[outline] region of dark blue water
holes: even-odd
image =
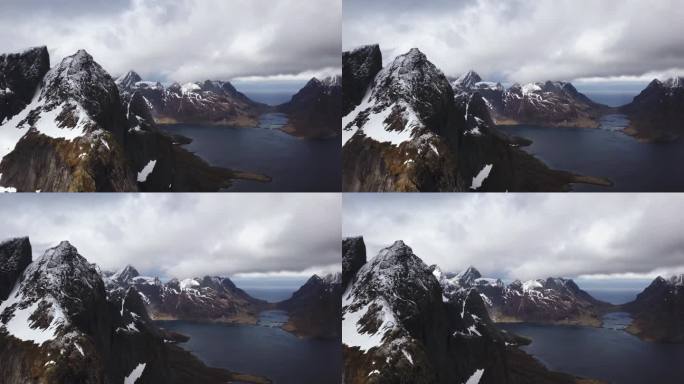
[[[536,357],[550,369],[579,376],[604,380],[613,384],[642,384],[647,383],[670,384],[682,384],[684,376],[684,345],[660,344],[642,341],[620,329],[630,322],[627,314],[610,314],[604,328],[597,328],[574,326],[559,326],[522,323],[514,324],[500,324],[501,328],[531,338],[533,343],[521,348]]]
[[[612,115],[605,118],[601,129],[563,128],[552,128],[522,125],[518,126],[499,126],[503,132],[533,140],[532,144],[524,149],[541,160],[553,169],[566,170],[585,175],[607,177],[614,183],[614,187],[604,187],[580,184],[574,185],[573,189],[577,191],[636,192],[665,192],[684,191],[684,167],[679,166],[684,163],[684,140],[668,143],[642,143],[618,131],[624,123],[624,117]]]
[[[219,367],[239,372],[256,374],[268,377],[276,384],[303,383],[338,383],[341,376],[341,345],[339,341],[300,339],[293,335],[270,323],[263,325],[232,325],[178,321],[162,321],[157,323],[163,328],[184,334],[191,338],[188,342],[180,344],[184,349],[189,350],[209,366]],[[279,315],[267,310],[261,321],[270,322]]]
[[[293,292],[297,289],[268,288],[243,288],[243,290],[253,297],[259,299],[267,301],[273,303],[285,300],[291,297]]]
[[[195,153],[213,165],[239,170],[266,174],[274,179],[269,183],[262,183],[253,181],[237,180],[228,191],[254,192],[339,192],[341,188],[341,149],[339,137],[319,140],[308,140],[296,138],[276,129],[283,124],[283,115],[275,114],[267,114],[261,120],[259,128],[239,128],[180,124],[163,126],[163,130],[191,138],[193,142],[183,146],[188,150]]]

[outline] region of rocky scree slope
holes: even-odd
[[[519,141],[509,138],[496,130],[485,99],[478,92],[458,98],[445,76],[417,48],[399,56],[374,76],[364,93],[363,99],[357,103],[356,88],[362,86],[370,73],[362,63],[381,61],[380,52],[372,46],[343,53],[343,69],[347,67],[344,83],[354,88],[348,92],[343,89],[343,105],[350,105],[354,108],[342,118],[343,166],[342,190],[347,191],[553,191],[568,190],[570,182],[582,182],[578,176],[569,173],[549,170],[544,164],[518,148]],[[360,70],[359,79],[355,78],[354,68]]]
[[[343,383],[463,383],[467,382],[492,383],[569,383],[580,382],[571,376],[550,372],[514,346],[525,340],[498,330],[489,318],[484,302],[474,290],[450,297],[445,296],[442,288],[430,269],[400,240],[382,250],[358,270],[343,294],[343,356],[344,362]],[[344,258],[358,260],[363,258],[350,247]],[[342,265],[354,265],[350,259]],[[356,240],[344,239],[348,243]]]
[[[208,368],[191,355],[167,341],[169,336],[154,326],[147,315],[140,297],[133,288],[109,297],[95,266],[87,262],[70,243],[64,242],[46,251],[43,256],[27,265],[16,280],[8,297],[0,303],[0,359],[4,362],[0,367],[0,374],[4,383],[119,383],[130,380],[140,383],[168,382],[173,383],[222,383],[237,377],[228,371]],[[27,239],[15,239],[0,244],[0,254],[5,255],[12,253],[30,254],[30,244]],[[267,382],[256,378],[250,382]]]

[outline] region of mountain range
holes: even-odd
[[[628,311],[634,320],[626,330],[646,340],[675,343],[684,342],[684,275],[668,278],[657,277],[633,302],[622,305],[614,305],[600,301],[578,287],[573,280],[560,277],[522,281],[516,280],[507,285],[500,279],[483,277],[476,268],[470,267],[458,273],[443,272],[437,265],[427,266],[401,240],[382,250],[373,259],[367,260],[363,237],[343,238],[343,353],[345,364],[345,383],[371,382],[376,383],[412,382],[431,383],[447,382],[516,383],[599,382],[589,379],[581,379],[549,371],[517,347],[531,341],[499,329],[495,323],[520,322],[560,325],[602,326],[602,315],[611,312]]]
[[[254,173],[215,167],[179,146],[188,139],[167,134],[157,127],[158,123],[171,122],[244,125],[255,126],[260,113],[281,111],[291,115],[286,131],[302,137],[327,137],[333,134],[330,122],[340,116],[329,116],[341,96],[339,80],[312,81],[288,103],[272,108],[252,101],[227,82],[210,81],[165,87],[158,83],[143,82],[133,71],[115,80],[86,52],[81,50],[51,68],[47,47],[38,47],[19,53],[0,55],[0,191],[215,191],[229,187],[236,178],[267,182],[271,177]]]
[[[638,95],[634,98],[632,102],[620,108],[620,112],[627,114],[631,123],[625,132],[641,140],[654,141],[671,141],[680,138],[684,133],[684,77],[674,77],[663,81],[655,79]]]
[[[342,120],[343,166],[342,191],[561,191],[570,189],[570,184],[580,182],[609,185],[607,180],[551,170],[540,161],[518,147],[527,142],[519,138],[509,137],[497,130],[488,105],[492,103],[478,92],[466,93],[454,93],[454,87],[442,72],[432,64],[422,52],[415,48],[397,57],[383,68],[380,48],[374,44],[343,53],[343,111],[347,112]]]
[[[124,292],[131,288],[135,289],[141,296],[147,311],[153,320],[178,320],[248,324],[256,324],[260,312],[270,309],[279,309],[287,311],[289,316],[288,321],[283,328],[300,336],[318,338],[339,338],[341,333],[339,329],[341,286],[341,275],[337,273],[321,277],[314,275],[288,299],[277,303],[271,303],[254,298],[238,287],[227,277],[208,276],[180,279],[173,278],[163,283],[158,277],[141,276],[133,266],[129,265],[114,273],[105,271],[101,272],[108,293]]]
[[[361,250],[363,238],[343,239],[344,261],[343,276],[351,276],[343,295],[343,355],[344,363],[343,382],[348,383],[561,383],[598,383],[598,381],[577,378],[570,375],[550,371],[517,347],[530,341],[515,335],[499,330],[489,316],[485,302],[477,290],[454,290],[447,294],[434,274],[434,269],[422,262],[407,245],[400,241],[380,251],[378,255],[367,261]]]
[[[0,242],[0,280],[3,284],[0,308],[0,372],[4,384],[26,383],[28,378],[35,383],[184,383],[223,383],[230,381],[253,383],[269,383],[268,379],[208,367],[188,352],[175,345],[181,336],[163,331],[152,322],[144,306],[142,298],[134,288],[108,293],[97,268],[78,253],[77,249],[66,241],[49,250],[36,260],[31,260],[31,246],[28,238],[18,238]]]

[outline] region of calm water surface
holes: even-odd
[[[629,334],[623,330],[632,320],[627,313],[612,313],[604,316],[604,327],[600,328],[573,326],[559,326],[522,323],[516,324],[500,324],[502,328],[532,339],[532,343],[522,349],[533,355],[551,369],[584,377],[600,379],[615,384],[642,384],[647,383],[670,384],[682,384],[684,376],[684,345],[661,344],[642,341],[638,338]]]
[[[580,184],[573,185],[575,191],[640,192],[661,192],[684,191],[684,167],[680,166],[684,161],[684,140],[667,143],[642,143],[619,131],[626,126],[627,122],[625,115],[608,115],[603,118],[601,128],[597,129],[567,128],[551,128],[525,125],[515,126],[499,126],[501,130],[509,134],[531,139],[533,143],[523,149],[537,157],[553,169],[566,170],[585,175],[607,177],[614,183],[614,187],[604,187]]]
[[[316,140],[305,140],[294,137],[277,130],[288,121],[283,114],[273,113],[263,115],[257,128],[239,128],[182,124],[162,126],[163,130],[191,138],[193,142],[183,146],[188,150],[195,153],[213,165],[239,170],[261,173],[272,177],[272,183],[262,183],[253,181],[237,180],[228,191],[255,192],[259,191],[270,192],[339,192],[341,187],[341,153],[340,138]]]
[[[209,366],[219,367],[239,372],[256,374],[268,377],[276,384],[305,383],[338,383],[341,376],[341,341],[315,340],[301,339],[279,328],[287,319],[287,315],[281,311],[266,311],[261,314],[258,325],[232,325],[188,322],[182,321],[162,321],[156,322],[163,328],[181,333],[191,337],[188,342],[180,344],[184,349],[189,350]]]

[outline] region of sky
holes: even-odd
[[[414,47],[418,48],[448,76],[456,76],[469,70],[474,69],[486,80],[506,83],[554,80],[573,81],[579,90],[612,89],[637,93],[654,78],[666,78],[675,74],[684,75],[684,9],[680,0],[662,0],[658,1],[626,0],[620,2],[587,0],[559,0],[549,1],[527,0],[434,0],[429,2],[406,0],[377,0],[370,4],[363,0],[345,0],[343,8],[343,50],[349,50],[361,45],[379,43],[385,63]]]
[[[684,195],[680,194],[382,194],[344,194],[342,236],[364,235],[369,259],[396,240],[403,240],[427,265],[436,264],[446,271],[457,272],[473,265],[486,277],[501,278],[508,281],[553,277],[580,278],[582,288],[631,287],[645,287],[659,274],[665,277],[684,272],[684,236],[681,230],[681,218],[684,213]]]
[[[35,259],[64,239],[70,241],[88,261],[97,264],[104,270],[116,270],[130,263],[143,275],[184,278],[208,275],[229,276],[247,282],[270,281],[281,287],[291,281],[299,285],[315,273],[322,275],[341,271],[341,216],[341,197],[333,194],[205,194],[11,194],[0,197],[0,208],[3,218],[0,228],[0,239],[29,235]]]
[[[313,76],[324,76],[340,73],[341,0],[45,0],[1,0],[0,9],[0,52],[19,52],[28,47],[47,45],[53,65],[80,49],[86,49],[113,77],[134,69],[145,79],[164,82],[185,82],[206,80],[235,80],[245,92],[264,83],[295,91]]]

